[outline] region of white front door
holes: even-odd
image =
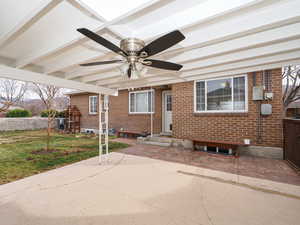
[[[163,131],[166,132],[172,132],[172,95],[171,91],[167,91],[163,92],[163,126]]]

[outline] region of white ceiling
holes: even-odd
[[[55,84],[69,88],[74,88],[74,84],[82,90],[89,91],[91,87],[98,92],[113,93],[115,89],[144,86],[150,86],[187,81],[210,77],[223,76],[279,67],[287,64],[300,62],[300,0],[294,0],[183,0],[132,0],[128,1],[112,0],[33,0],[29,1],[9,0],[0,0],[0,76],[28,80],[35,80],[35,76],[39,76],[39,81],[46,83],[50,80]],[[94,42],[89,40],[75,30],[81,27],[85,27],[94,31],[118,45],[120,40],[126,37],[138,37],[148,42],[172,30],[179,29],[187,37],[181,43],[151,58],[165,60],[183,64],[183,69],[179,72],[173,72],[155,69],[149,69],[145,79],[125,82],[121,80],[118,65],[106,65],[87,68],[79,67],[79,63],[92,62],[98,60],[106,60],[118,58],[118,56]],[[20,75],[28,73],[27,77]]]

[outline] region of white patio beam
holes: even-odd
[[[241,61],[237,62],[219,65],[211,67],[203,68],[197,69],[199,68],[194,68],[188,71],[183,71],[181,77],[187,77],[194,73],[201,74],[213,73],[217,72],[234,70],[236,68],[243,68],[251,66],[262,65],[267,64],[271,64],[283,61],[294,60],[300,58],[300,50],[292,52],[286,53],[285,53],[269,56],[251,59]]]
[[[180,63],[184,64],[190,61],[203,59],[220,55],[236,52],[239,50],[249,49],[258,47],[263,46],[271,46],[271,44],[275,44],[281,42],[294,39],[300,37],[300,23],[296,23],[282,27],[257,33],[236,39],[230,40],[223,42],[199,48],[188,50],[184,52],[166,53],[154,58],[169,60],[173,62]],[[83,76],[89,81],[93,81],[93,79],[96,79],[100,76],[95,76],[92,74],[100,74],[102,71],[98,68],[85,68],[77,71],[66,76],[70,79]],[[85,75],[92,75],[90,77]],[[106,76],[102,78],[108,78]]]
[[[226,41],[235,39],[281,27],[300,22],[300,3],[294,0],[292,4],[286,4],[287,1],[280,1],[276,2],[273,1],[276,7],[269,6],[269,8],[263,7],[261,9],[253,10],[240,18],[236,21],[237,16],[229,19],[224,18],[219,22],[215,22],[211,24],[204,23],[202,22],[194,26],[185,28],[189,30],[186,34],[186,40],[183,41],[184,47],[171,50],[162,53],[158,55],[183,52],[191,49],[203,47],[214,44],[220,43]],[[281,13],[287,9],[289,13],[285,14]],[[286,3],[281,5],[280,4],[281,2]],[[270,17],[270,14],[275,16]]]
[[[196,73],[187,77],[185,77],[186,81],[193,81],[197,80],[215,78],[236,75],[244,74],[253,72],[258,71],[273,69],[280,68],[289,64],[300,64],[300,57],[299,59],[283,61],[276,63],[260,65],[251,66],[243,68],[236,68],[232,69],[229,71],[224,71],[205,74],[198,74]],[[169,80],[160,81],[149,83],[144,83],[144,84],[140,86],[136,86],[136,88],[140,87],[155,86],[165,85],[179,83],[183,82],[180,80],[171,79]],[[119,90],[123,90],[120,86],[121,84],[118,85],[110,85],[107,87],[112,88],[118,88]]]
[[[58,52],[62,52],[70,48],[78,45],[90,39],[87,38],[82,36],[78,37],[80,38],[77,37],[73,39],[73,40],[63,44],[63,45],[59,46],[54,49],[50,49],[46,51],[42,50],[43,51],[28,56],[21,59],[16,62],[16,66],[17,68],[21,68],[42,58],[50,56]],[[145,8],[149,7],[154,4],[158,2],[160,0],[152,0],[118,17],[117,18],[103,24],[96,29],[92,30],[97,33],[111,25],[116,23],[122,20],[127,17],[128,17]]]
[[[296,59],[289,59],[285,61],[281,61],[276,63],[248,66],[249,67],[231,69],[230,71],[217,71],[213,73],[203,74],[199,74],[195,73],[190,75],[184,78],[188,81],[203,79],[215,78],[220,77],[243,74],[258,71],[260,71],[272,69],[281,68],[284,66],[291,64],[291,65],[300,64],[300,58]]]
[[[0,37],[0,48],[6,45],[7,45],[18,37],[27,30],[35,23],[60,3],[63,0],[45,0],[41,2],[39,6],[32,11],[14,27],[7,33]]]
[[[147,75],[143,77],[138,79],[139,80],[157,81],[158,79],[161,80],[175,78],[180,79],[183,81],[185,81],[185,79],[181,77],[180,78],[180,73],[174,74],[175,73],[171,74],[166,74],[162,77],[163,76],[158,76],[155,74]],[[109,85],[122,84],[123,81],[120,75],[117,77],[104,79],[100,81],[97,82],[96,85],[100,85],[101,86],[105,85],[105,86]],[[136,80],[131,80],[134,81]],[[168,73],[170,73],[169,71]],[[128,82],[130,82],[129,80]]]
[[[102,58],[106,58],[106,55],[98,52],[84,51],[82,51],[67,57],[66,56],[64,60],[56,61],[55,64],[52,64],[44,67],[44,72],[45,74],[49,74],[58,71],[62,71],[62,70],[76,66],[80,66],[78,65],[84,63],[89,62],[95,60],[95,61]]]
[[[260,27],[259,29],[257,28],[250,30],[246,31],[249,33],[251,33],[256,34],[258,31],[261,32],[265,30],[267,30],[267,31],[272,27],[278,27],[300,20],[298,17],[296,21],[294,17],[292,20],[284,21],[278,21],[272,24],[268,24],[268,26]],[[220,39],[215,39],[210,40],[206,40],[205,42],[195,45],[191,46],[186,46],[188,47],[177,50],[173,50],[165,53],[164,55],[170,54],[183,51],[187,51],[193,49],[193,48],[197,48],[213,44],[221,42],[220,41]],[[230,38],[227,37],[228,40],[234,39],[237,37],[241,37],[242,39],[245,34],[245,31],[241,32],[243,33],[237,33],[233,35],[232,34]],[[253,3],[250,4],[252,6],[261,2],[263,1],[254,1],[256,2],[255,4]],[[93,77],[91,79],[87,78],[87,82],[92,81],[93,81]],[[247,4],[248,5],[241,7],[249,7],[249,4]],[[230,12],[229,15],[232,13],[232,9]],[[82,76],[85,75],[89,75],[87,74],[82,74]],[[98,72],[96,71],[93,73],[95,74]],[[200,24],[204,22],[202,20],[202,22]],[[232,45],[230,46],[234,46],[236,45]],[[95,77],[97,78],[97,76],[93,76]],[[268,37],[266,36],[265,36],[266,38]],[[159,54],[158,57],[160,57]],[[248,42],[243,42],[246,43]]]
[[[112,95],[117,96],[118,94],[117,90],[107,88],[94,85],[87,84],[81,83],[77,81],[73,81],[60,78],[43,74],[25,70],[9,67],[4,65],[0,65],[0,76],[4,78],[11,79],[19,80],[29,82],[33,82],[48,85],[53,85],[59,87],[73,89],[90,92],[97,93]]]
[[[228,54],[221,55],[213,57],[207,56],[198,57],[193,55],[194,60],[190,63],[186,62],[187,61],[176,62],[184,65],[182,72],[190,70],[202,68],[215,66],[221,64],[226,64],[253,58],[259,58],[271,55],[295,51],[300,49],[300,39],[295,39],[297,40],[293,40],[266,46],[249,49],[241,51],[232,52]],[[97,79],[97,83],[101,84],[102,77],[98,75],[93,75],[80,78],[84,82],[91,82]],[[163,76],[171,72],[167,71],[163,71],[156,73],[156,76]],[[109,73],[110,77],[118,77],[118,73]]]
[[[153,85],[152,86],[164,84],[170,84],[169,80],[171,81],[176,79],[179,80],[183,77],[186,81],[196,79],[200,77],[207,78],[211,78],[222,74],[219,76],[235,75],[247,72],[251,72],[259,70],[275,68],[279,68],[290,63],[291,64],[295,63],[300,61],[300,50],[292,53],[285,53],[273,56],[270,56],[263,58],[247,60],[243,61],[214,67],[205,69],[194,69],[186,72],[182,72],[182,75],[178,77],[172,78],[172,74],[173,75],[179,75],[173,72],[168,73],[168,77],[171,77],[171,78],[165,78],[161,75],[155,78],[151,80],[154,82],[146,83],[143,85],[145,86]],[[109,87],[117,87],[119,83],[109,84]],[[181,79],[181,82],[184,82],[184,80]],[[120,82],[119,85],[123,85]],[[165,82],[168,81],[168,83]]]
[[[158,55],[157,59],[171,60],[175,62],[182,62],[180,63],[188,62],[194,60],[222,55],[247,49],[255,48],[263,46],[269,46],[278,43],[296,39],[300,37],[300,23],[293,24],[287,25],[286,26],[265,31],[229,40],[223,42],[205,46],[188,49],[184,51],[180,51],[168,52]]]
[[[263,58],[267,56],[277,55],[279,54],[298,51],[300,50],[300,39],[299,39],[291,41],[277,44],[264,47],[247,50],[241,51],[236,52],[211,58],[198,60],[194,62],[185,64],[183,72],[184,71],[192,70],[194,69],[214,67],[218,65],[226,64],[231,63],[242,61],[249,59],[258,59]]]
[[[101,22],[107,22],[104,17],[103,17],[100,15],[94,10],[82,1],[80,0],[67,0],[69,3],[75,7],[88,16]]]

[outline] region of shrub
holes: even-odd
[[[59,113],[55,116],[59,118],[64,118],[65,116],[65,111],[62,111],[58,112]]]
[[[57,116],[58,112],[59,111],[53,110],[45,110],[41,112],[41,117],[48,117],[49,114],[53,115],[55,112],[55,118]]]
[[[32,115],[30,111],[29,110],[19,109],[13,109],[15,110],[11,110],[6,113],[6,117],[31,117]]]
[[[56,110],[45,110],[41,112],[41,117],[48,117],[48,116],[50,112],[52,116],[54,112],[55,113],[55,117],[57,117],[55,118],[64,117],[64,113],[66,112],[62,111],[60,112]]]

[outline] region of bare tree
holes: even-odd
[[[50,85],[33,84],[32,91],[36,93],[40,98],[44,104],[48,113],[47,116],[48,120],[47,125],[47,135],[46,150],[49,151],[50,147],[51,130],[56,114],[56,110],[54,110],[55,99],[60,93],[60,88]]]
[[[284,86],[285,86],[282,99],[283,100],[284,114],[285,115],[286,115],[286,111],[291,103],[292,103],[300,99],[300,66],[293,66],[289,65],[291,66],[286,66],[283,71],[282,77]]]
[[[27,90],[27,83],[19,81],[6,79],[0,79],[0,112],[6,112],[9,108],[11,106],[22,101],[25,94]]]

